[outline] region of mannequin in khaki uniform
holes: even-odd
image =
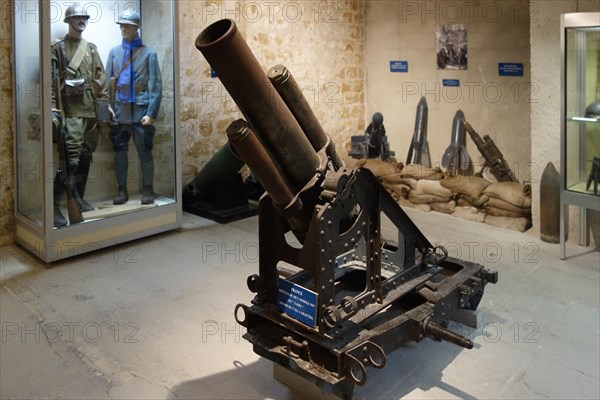
[[[51,51],[51,62],[54,76],[60,78],[53,85],[53,112],[58,118],[58,109],[56,92],[60,84],[62,105],[65,117],[64,125],[67,133],[65,139],[67,161],[75,177],[76,187],[81,200],[78,204],[81,211],[90,211],[94,209],[87,201],[83,200],[93,153],[97,147],[99,131],[96,119],[93,90],[97,94],[105,91],[105,73],[103,65],[95,45],[87,42],[82,38],[82,34],[87,26],[89,16],[79,5],[72,5],[66,10],[64,22],[68,24],[68,33],[63,39],[53,43]],[[55,178],[54,191],[54,227],[65,226],[67,222],[57,205],[63,192],[62,185]],[[76,71],[69,69],[72,60],[80,44],[87,47]]]

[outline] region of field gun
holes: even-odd
[[[369,170],[345,168],[337,159],[336,151],[305,100],[290,101],[280,87],[280,80],[269,80],[237,29],[234,21],[226,19],[215,22],[200,33],[195,43],[240,109],[245,119],[234,121],[226,131],[232,147],[253,172],[267,192],[259,200],[259,272],[247,278],[248,289],[255,295],[251,305],[238,304],[234,311],[237,322],[247,329],[244,338],[251,342],[256,353],[307,379],[321,388],[342,398],[351,398],[356,385],[367,383],[367,367],[383,368],[390,352],[412,341],[419,342],[426,337],[447,341],[466,348],[473,348],[472,341],[448,329],[450,319],[476,328],[477,320],[473,312],[480,302],[486,283],[497,283],[497,273],[477,264],[449,257],[443,246],[433,246]],[[382,236],[382,218],[384,214],[394,226],[397,237],[389,240]],[[268,73],[269,77],[280,76],[281,65]],[[298,88],[286,88],[291,93],[299,93]],[[295,85],[293,79],[286,79],[284,84]],[[297,115],[312,122],[297,121]]]

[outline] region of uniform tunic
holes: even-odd
[[[88,47],[75,75],[71,76],[66,70],[81,40],[73,38],[67,34],[63,39],[53,44],[51,54],[52,66],[56,65],[62,88],[61,94],[64,112],[67,117],[75,117],[96,118],[95,112],[94,101],[91,92],[86,88],[91,88],[92,81],[96,81],[99,87],[105,90],[105,71],[96,46],[92,43],[88,43]],[[85,82],[79,93],[75,93],[75,90],[69,91],[64,82],[65,79],[76,79],[83,78]],[[53,107],[57,109],[55,90],[53,90]],[[65,59],[61,50],[61,42],[64,43],[66,58]]]
[[[95,86],[100,88],[101,92],[106,93],[105,84],[105,70],[95,45],[88,42],[85,54],[75,74],[71,76],[67,69],[81,41],[72,37],[67,34],[63,39],[52,44],[51,53],[52,76],[60,78],[52,85],[52,104],[54,109],[59,108],[57,97],[57,89],[60,84],[62,108],[66,118],[64,122],[67,132],[65,139],[68,163],[72,168],[76,169],[80,162],[80,158],[85,157],[87,165],[91,159],[91,154],[96,149],[98,142],[98,133],[93,95],[91,89]],[[64,83],[66,79],[83,79],[84,83],[74,88]]]
[[[162,97],[162,81],[160,69],[156,52],[150,48],[143,45],[133,50],[133,76],[134,98],[132,103],[125,103],[120,101],[117,94],[115,102],[115,112],[120,123],[124,124],[139,123],[142,118],[146,115],[154,119],[157,117]],[[121,46],[116,46],[110,50],[107,62],[106,70],[108,79],[119,76],[125,62],[130,61],[125,59],[125,49]],[[117,87],[117,91],[124,89]]]

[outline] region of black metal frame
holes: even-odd
[[[386,354],[412,341],[420,341],[427,336],[469,348],[473,345],[470,340],[446,329],[449,320],[476,327],[476,317],[470,312],[478,306],[486,282],[497,283],[497,273],[488,271],[481,265],[448,257],[445,249],[433,246],[370,172],[366,169],[350,170],[344,168],[318,175],[308,186],[313,189],[300,195],[310,199],[316,187],[320,190],[308,230],[300,248],[291,245],[286,241],[287,223],[278,214],[269,196],[265,195],[259,203],[259,274],[248,277],[248,288],[257,294],[250,307],[239,303],[235,311],[237,321],[248,329],[244,337],[253,344],[255,352],[308,379],[318,386],[343,398],[351,398],[355,385],[363,385],[367,380],[366,367],[383,368],[386,362]],[[318,294],[316,326],[312,328],[277,309],[278,280],[283,273],[278,268],[282,262],[298,267],[301,271],[286,278]],[[398,227],[398,243],[382,239],[380,222],[382,212]]]

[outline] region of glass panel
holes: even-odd
[[[176,176],[174,151],[176,126],[175,113],[174,63],[174,50],[173,39],[174,29],[173,22],[174,18],[171,0],[153,0],[149,1],[142,1],[142,26],[150,27],[143,32],[144,43],[156,51],[162,76],[162,99],[158,117],[155,123],[156,129],[156,135],[154,139],[154,153],[155,167],[154,190],[162,203],[173,203],[175,199],[176,187]]]
[[[15,36],[15,94],[16,142],[17,156],[16,165],[17,187],[17,211],[40,225],[42,224],[42,208],[44,168],[42,166],[42,150],[40,114],[41,103],[40,92],[40,74],[39,11],[40,7],[37,0],[15,1],[15,18],[14,22]]]
[[[568,190],[593,194],[600,194],[594,185],[600,175],[600,27],[590,28],[567,28],[566,33],[566,137],[566,185]]]
[[[175,159],[174,152],[175,128],[173,82],[173,29],[172,0],[124,1],[77,3],[80,7],[70,11],[67,7],[70,3],[56,2],[56,7],[73,16],[65,23],[62,18],[52,21],[51,33],[54,52],[60,72],[67,133],[67,158],[71,164],[78,195],[82,198],[83,216],[85,222],[173,203],[175,194]],[[90,43],[76,73],[70,74],[67,69],[70,62],[77,61],[78,32]],[[96,106],[103,103],[111,106],[97,110]],[[57,150],[54,162],[59,163]]]

